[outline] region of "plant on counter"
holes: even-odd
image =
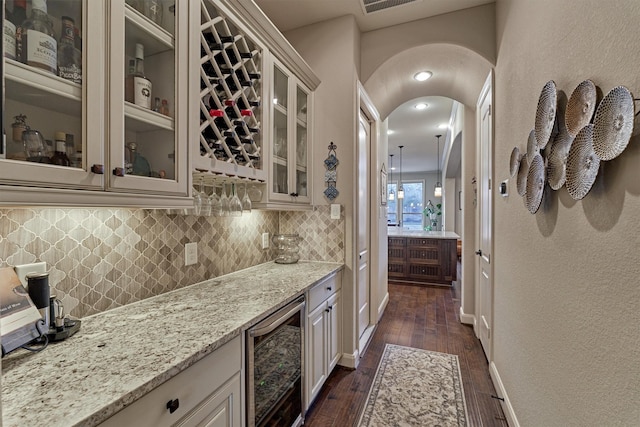
[[[439,203],[435,205],[429,199],[422,213],[427,217],[427,224],[424,228],[425,231],[433,231],[437,229],[438,220],[438,216],[441,216],[442,212],[441,211],[441,204]]]

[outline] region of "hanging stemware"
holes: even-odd
[[[222,182],[222,191],[220,199],[221,211],[221,216],[228,216],[229,214],[229,198],[227,195],[226,186],[226,182]]]
[[[246,182],[245,184],[244,182],[244,194],[242,200],[242,207],[243,211],[250,212],[252,208],[252,204],[250,199],[248,195],[247,186]]]
[[[237,195],[236,189],[235,187],[235,183],[232,183],[232,196],[229,202],[229,216],[241,216],[242,214],[243,207],[242,203]]]
[[[212,216],[216,216],[217,217],[222,216],[222,212],[221,199],[217,194],[217,189],[218,187],[214,180],[213,186],[212,193],[210,197],[209,198],[211,206],[211,210]]]

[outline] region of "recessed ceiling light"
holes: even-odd
[[[428,71],[421,71],[414,75],[414,79],[418,81],[425,81],[432,77],[432,72]]]
[[[421,110],[426,109],[428,106],[428,104],[424,103],[419,103],[415,105],[415,107],[416,109]]]
[[[440,129],[445,129],[449,127],[450,126],[446,123],[442,123],[444,124],[441,124],[437,127]]]

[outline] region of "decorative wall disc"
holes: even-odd
[[[518,173],[518,170],[521,158],[519,149],[518,147],[514,147],[511,153],[510,160],[510,176],[513,177]]]
[[[575,138],[580,129],[589,124],[594,113],[597,103],[596,85],[590,80],[584,80],[573,91],[568,101],[566,110],[565,123],[570,136]]]
[[[547,161],[547,179],[551,188],[554,190],[558,190],[565,184],[566,178],[566,166],[568,154],[574,139],[566,130],[562,130],[556,137],[551,145],[551,147]]]
[[[530,213],[535,214],[538,210],[544,193],[545,175],[544,160],[540,154],[536,154],[533,159],[528,171],[526,183],[526,193],[524,196],[526,206]]]
[[[536,138],[535,130],[531,130],[527,141],[527,153],[526,153],[529,164],[530,164],[533,159],[533,158],[539,151],[539,150]]]
[[[520,196],[524,196],[526,192],[526,184],[529,166],[528,156],[526,154],[522,156],[519,166],[517,178],[517,192]]]
[[[551,137],[555,124],[557,104],[557,90],[555,82],[551,80],[546,83],[541,92],[538,103],[535,120],[535,136],[538,148],[541,150],[545,148]]]
[[[566,188],[572,198],[578,200],[583,199],[593,186],[599,169],[600,160],[594,151],[593,142],[594,125],[590,124],[581,129],[571,145],[567,159],[566,178]]]
[[[601,160],[611,160],[621,154],[628,144],[633,131],[634,113],[634,101],[633,96],[629,90],[623,86],[619,86],[613,88],[602,100],[598,106],[594,117],[593,142],[593,147],[594,151]]]

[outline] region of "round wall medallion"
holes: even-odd
[[[547,179],[550,186],[553,190],[558,190],[565,184],[566,178],[566,164],[569,151],[574,138],[564,130],[559,133],[551,144],[551,148],[547,160]]]
[[[531,130],[528,137],[527,144],[527,153],[526,153],[529,163],[530,164],[533,159],[534,156],[539,152],[539,148],[537,142],[535,134],[535,130]]]
[[[510,176],[513,177],[517,174],[521,157],[520,152],[518,147],[514,147],[511,153],[510,160]]]
[[[555,124],[557,105],[557,90],[555,82],[551,80],[546,83],[541,92],[538,103],[535,120],[535,136],[537,143],[538,149],[541,150],[545,148],[551,137]]]
[[[593,186],[599,169],[600,161],[593,148],[593,135],[594,125],[590,124],[581,129],[574,140],[568,153],[566,173],[566,188],[572,198],[578,200],[583,199]]]
[[[632,135],[634,123],[634,101],[633,96],[629,90],[623,86],[619,86],[612,89],[602,100],[598,106],[595,113],[593,125],[593,148],[595,152],[601,160],[611,160],[620,155],[627,146]]]
[[[597,100],[596,85],[590,80],[585,80],[578,85],[571,94],[566,107],[565,124],[568,132],[570,136],[575,137],[580,130],[590,122],[596,108]]]
[[[524,196],[526,192],[526,185],[527,177],[529,166],[528,155],[523,155],[520,162],[518,172],[516,184],[517,184],[517,192],[520,196]]]
[[[526,185],[525,204],[530,213],[535,214],[538,210],[544,193],[545,175],[544,160],[540,154],[536,154],[533,159],[528,171]]]

